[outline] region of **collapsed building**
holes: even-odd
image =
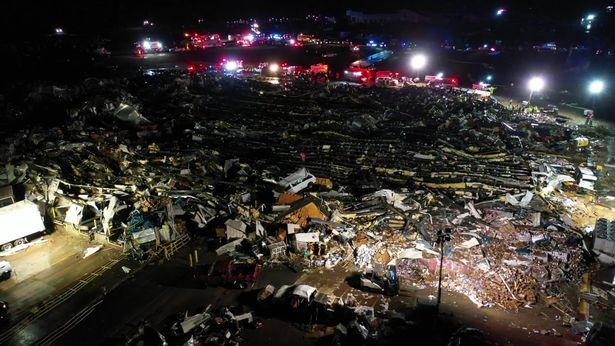
[[[0,170],[0,185],[26,184],[27,199],[44,204],[48,220],[124,245],[127,251],[142,259],[171,241],[200,235],[217,240],[217,254],[249,254],[259,261],[289,261],[300,267],[333,267],[348,262],[361,269],[394,263],[407,283],[418,288],[437,285],[437,266],[445,266],[445,288],[464,294],[477,305],[514,309],[545,301],[572,318],[577,308],[563,298],[562,284],[577,284],[592,267],[594,222],[601,217],[609,217],[610,209],[593,204],[605,169],[596,163],[607,146],[599,137],[589,141],[576,128],[563,125],[550,116],[515,112],[491,99],[483,100],[459,90],[414,87],[362,89],[341,85],[315,87],[293,79],[278,85],[206,74],[191,75],[162,73],[126,80],[87,80],[81,88],[61,89],[51,97],[70,111],[51,126],[39,127],[34,124],[5,137]],[[437,230],[451,228],[453,239],[444,246],[444,262],[440,263],[440,251],[435,245]],[[599,242],[603,262],[614,261],[612,254]],[[596,299],[608,301],[612,292]],[[42,99],[33,95],[29,102]]]

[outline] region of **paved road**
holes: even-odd
[[[120,252],[118,248],[111,246],[103,247],[101,251],[85,259],[82,258],[82,253],[87,247],[95,245],[89,242],[85,236],[62,230],[58,230],[52,234],[45,236],[30,247],[25,250],[11,255],[4,258],[12,263],[14,270],[12,277],[8,280],[0,283],[0,300],[8,301],[11,308],[13,319],[19,319],[27,314],[33,306],[58,294],[88,273],[95,271],[110,260],[119,256]]]
[[[68,319],[77,313],[94,300],[102,296],[107,287],[113,287],[125,275],[121,269],[121,265],[136,266],[136,263],[116,255],[114,259],[108,260],[104,253],[99,253],[91,256],[79,262],[64,266],[62,270],[54,270],[52,275],[62,280],[70,281],[74,275],[85,273],[74,282],[70,283],[60,290],[53,290],[54,294],[46,297],[28,311],[24,310],[13,311],[13,325],[3,331],[0,335],[0,345],[31,345],[40,340],[60,326]],[[33,286],[28,280],[28,287]],[[21,286],[15,286],[16,290]]]
[[[132,335],[140,321],[145,320],[163,331],[170,316],[210,304],[214,307],[245,305],[247,310],[253,304],[256,290],[268,284],[276,286],[293,283],[301,276],[283,265],[273,265],[264,270],[259,281],[251,290],[240,290],[211,287],[205,289],[193,279],[187,255],[195,248],[184,248],[171,261],[152,264],[126,275],[121,266],[137,270],[141,264],[122,256],[118,249],[106,248],[85,259],[81,258],[80,253],[91,244],[84,238],[70,233],[60,232],[50,237],[48,242],[13,256],[18,269],[23,265],[32,265],[35,261],[42,272],[26,275],[25,269],[19,277],[3,283],[0,298],[12,302],[14,325],[0,333],[0,345],[44,345],[123,344],[124,337]],[[293,345],[313,344],[311,340],[303,339],[303,332],[274,317],[263,320],[263,328],[247,332],[246,338],[255,345],[285,344],[279,342],[281,336]],[[200,251],[201,262],[211,263],[215,257],[214,252],[206,252],[202,245],[192,245]],[[49,259],[46,252],[53,253],[51,265],[45,266]]]
[[[240,60],[250,64],[256,64],[262,62],[270,62],[285,63],[293,65],[307,66],[318,63],[326,63],[336,72],[349,66],[351,62],[379,51],[374,48],[362,48],[360,52],[351,52],[349,46],[324,46],[294,47],[235,47],[213,48],[201,51],[178,52],[154,54],[148,54],[143,57],[137,57],[133,55],[123,55],[113,57],[113,61],[121,66],[130,67],[138,66],[143,68],[170,67],[177,67],[184,68],[193,63],[215,64],[221,62],[223,58]],[[330,57],[322,57],[327,53],[334,53],[337,55]]]
[[[270,283],[278,287],[283,284],[293,283],[300,275],[281,265],[270,267],[263,271],[260,279],[253,290],[242,290],[213,287],[204,288],[192,278],[192,271],[187,260],[188,248],[169,262],[150,266],[138,272],[130,279],[107,295],[101,303],[77,326],[56,342],[61,345],[94,344],[122,344],[123,337],[132,335],[135,331],[136,325],[144,319],[157,329],[162,330],[168,326],[169,317],[183,312],[212,304],[212,308],[252,304],[256,289]],[[273,320],[264,323],[265,329],[259,329],[259,333],[251,335],[257,344],[268,338],[270,328],[275,331],[279,321]],[[288,333],[298,333],[294,336],[300,336],[299,331],[288,331]],[[208,254],[207,261],[212,258]]]

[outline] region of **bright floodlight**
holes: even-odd
[[[595,15],[594,14],[591,14],[587,15],[586,19],[590,21],[594,20],[595,19]]]
[[[148,50],[151,49],[151,45],[149,41],[143,41],[142,45],[144,49]]]
[[[501,8],[497,10],[496,15],[500,16],[501,15],[505,13],[507,11],[503,8]]]
[[[604,82],[600,80],[594,80],[596,81],[592,81],[589,85],[589,92],[592,94],[598,94],[602,92],[604,88]]]
[[[277,63],[273,63],[269,65],[269,68],[270,72],[275,73],[279,71],[279,65]]]
[[[410,63],[412,68],[417,70],[421,69],[426,65],[427,59],[425,55],[421,54],[417,54],[411,58],[411,62]]]
[[[529,88],[531,92],[537,92],[541,91],[544,87],[545,83],[543,79],[539,77],[534,77],[529,80],[528,87]]]
[[[238,66],[236,61],[227,61],[225,65],[225,69],[228,71],[234,71],[236,70]]]
[[[486,78],[487,81],[491,81],[492,79],[492,75],[487,75]]]
[[[438,74],[437,72],[436,78],[441,79],[443,76],[444,75],[443,72],[439,72]]]

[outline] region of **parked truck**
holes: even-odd
[[[195,268],[195,278],[206,283],[206,285],[211,285],[228,286],[242,288],[246,288],[257,281],[260,275],[260,267],[255,262],[242,262],[234,260],[231,258],[226,258],[221,260],[217,261],[210,265],[197,265]]]
[[[4,207],[0,208],[0,251],[5,251],[10,249],[14,246],[22,245],[27,241],[29,236],[45,231],[45,227],[37,204],[27,200],[23,200]]]

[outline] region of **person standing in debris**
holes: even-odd
[[[585,125],[591,127],[592,127],[593,123],[593,118],[594,114],[593,110],[586,110],[585,109],[584,114],[586,118]]]

